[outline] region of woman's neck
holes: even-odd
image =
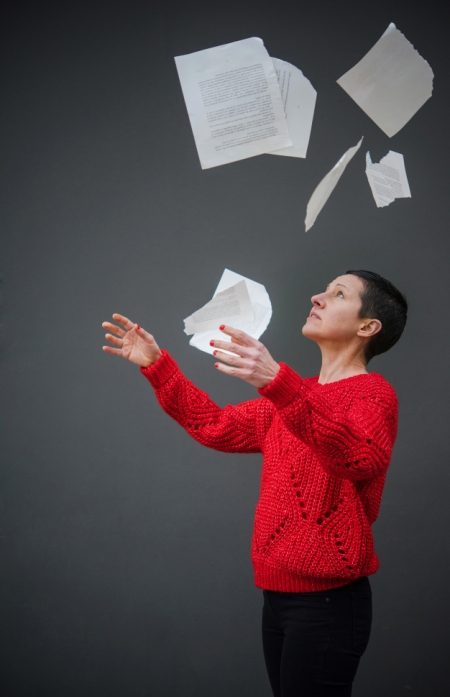
[[[340,349],[324,347],[320,347],[322,352],[322,364],[318,382],[322,384],[330,383],[335,381],[362,374],[367,374],[367,370],[363,353],[353,347],[340,348]]]

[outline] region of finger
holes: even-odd
[[[102,327],[110,332],[114,332],[116,334],[120,337],[121,337],[125,336],[126,332],[124,330],[109,322],[102,322]]]
[[[216,362],[214,365],[217,370],[221,372],[230,376],[237,377],[243,379],[247,379],[248,371],[231,366],[225,365],[226,364]]]
[[[114,345],[120,348],[122,348],[123,344],[123,340],[110,334],[106,334],[104,337]]]
[[[135,328],[136,334],[143,339],[144,339],[148,342],[157,344],[156,343],[154,337],[148,332],[138,325],[136,323]]]
[[[221,325],[220,330],[224,333],[228,335],[237,343],[244,345],[250,346],[254,346],[259,342],[255,339],[246,333],[241,330],[225,325]]]
[[[214,339],[209,343],[216,348],[223,349],[231,352],[241,356],[248,356],[251,350],[250,348],[234,342],[224,341]]]
[[[102,348],[104,352],[119,356],[123,356],[122,351],[123,350],[113,348],[109,346],[103,346]]]
[[[237,368],[249,368],[249,362],[244,358],[240,356],[223,353],[222,351],[214,351],[215,358],[224,362]]]
[[[116,313],[112,315],[113,319],[119,323],[128,331],[132,329],[135,325],[131,320],[119,314]]]

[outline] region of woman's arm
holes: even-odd
[[[302,440],[314,451],[325,470],[333,475],[355,480],[363,480],[379,476],[385,472],[389,463],[397,429],[397,402],[394,390],[385,381],[367,378],[366,391],[346,405],[339,403],[329,394],[322,393],[310,386],[294,371],[286,365],[276,363],[262,343],[231,327],[221,327],[222,331],[231,337],[231,342],[213,341],[218,350],[213,353],[226,364],[216,364],[217,369],[226,374],[241,378],[259,388],[260,394],[270,400],[287,428],[296,437]],[[233,352],[233,356],[223,353],[222,348]]]
[[[368,376],[350,404],[338,403],[332,392],[324,394],[306,383],[298,374],[285,364],[280,364],[280,371],[275,379],[259,392],[273,403],[278,414],[292,434],[304,441],[314,450],[322,465],[331,474],[354,480],[361,480],[376,477],[384,473],[388,467],[397,430],[397,399],[394,391],[388,383],[380,378]]]
[[[158,362],[148,368],[141,368],[141,372],[145,375],[154,388],[158,400],[164,411],[177,421],[193,438],[203,445],[220,451],[248,453],[261,451],[260,444],[264,419],[264,411],[271,411],[269,403],[263,404],[265,400],[257,399],[235,405],[229,405],[222,409],[209,398],[207,394],[198,388],[181,373],[174,359],[164,350]]]
[[[122,327],[106,322],[102,326],[114,334],[109,333],[105,336],[115,347],[106,346],[102,347],[106,352],[123,357],[141,367],[141,371],[153,386],[158,400],[164,410],[182,426],[195,440],[208,447],[228,452],[259,452],[263,428],[274,408],[264,400],[257,399],[234,406],[228,406],[223,409],[210,400],[207,394],[199,389],[182,374],[173,358],[165,350],[161,351],[152,336],[125,317],[116,314],[112,316]]]

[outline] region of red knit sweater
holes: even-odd
[[[267,590],[298,592],[322,590],[342,585],[358,577],[374,573],[379,565],[373,544],[371,525],[377,518],[386,474],[397,430],[397,400],[394,390],[383,377],[375,373],[360,375],[321,385],[316,377],[303,379],[286,364],[280,363],[279,375],[266,387],[258,391],[262,397],[235,406],[219,407],[202,391],[186,379],[168,353],[163,350],[163,355],[154,365],[140,369],[154,387],[161,407],[201,444],[224,452],[263,453],[263,463],[260,496],[256,509],[251,553],[256,585]]]

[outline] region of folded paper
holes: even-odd
[[[369,151],[366,155],[366,173],[377,207],[383,207],[387,206],[397,198],[404,198],[411,197],[411,194],[405,168],[403,155],[394,151],[390,151],[387,155],[381,159],[379,163],[372,163]]]
[[[268,293],[263,285],[246,277],[225,268],[215,292],[214,297],[241,282],[244,281],[249,295],[254,315],[253,320],[227,321],[223,323],[245,332],[257,340],[266,329],[270,321],[272,314],[272,306]],[[207,353],[213,354],[214,348],[210,346],[211,339],[219,339],[222,341],[227,341],[231,339],[217,328],[213,331],[206,331],[195,333],[190,340],[189,344]]]
[[[228,324],[232,325],[237,322],[249,322],[254,320],[254,313],[252,305],[245,281],[243,280],[214,295],[216,296],[200,309],[184,320],[185,326],[184,330],[186,334],[194,334],[198,332],[208,331],[217,329],[221,324]]]

